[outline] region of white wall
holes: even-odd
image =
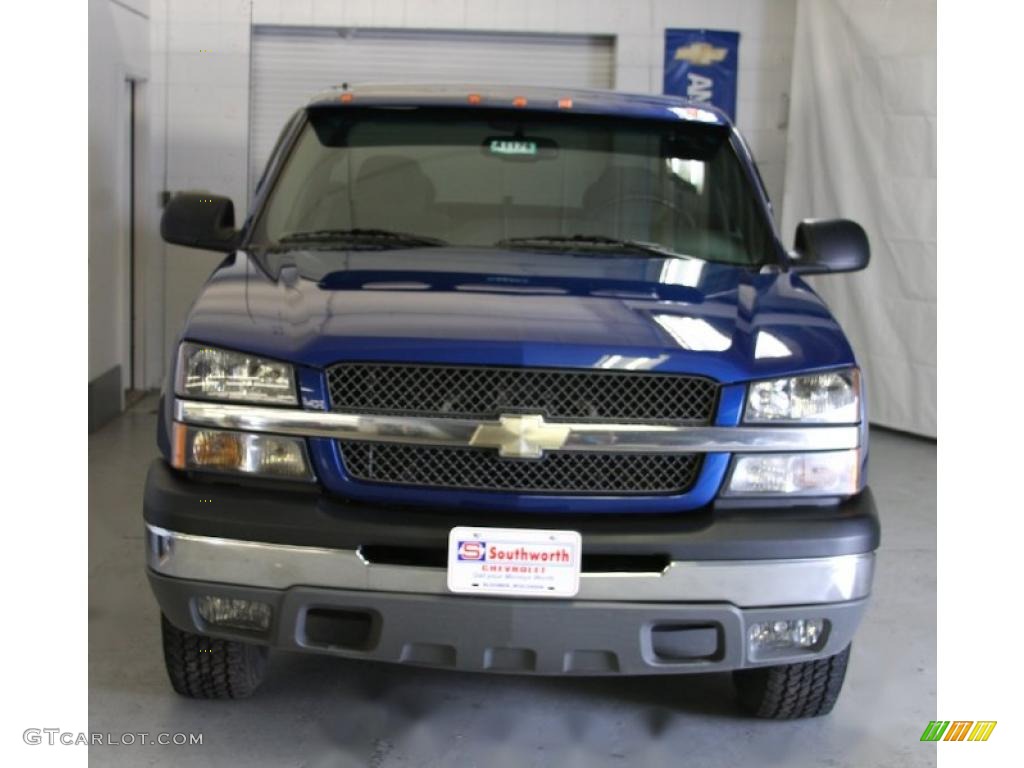
[[[935,0],[800,0],[793,80],[793,107],[784,221],[789,232],[801,218],[852,217],[866,228],[873,249],[870,268],[858,274],[817,278],[814,283],[846,330],[866,376],[872,422],[933,437],[937,434],[936,351],[936,11]]]
[[[148,1],[114,2],[110,0],[89,0],[89,376],[90,382],[119,364],[122,368],[122,388],[129,387],[129,267],[128,252],[129,136],[128,132],[130,103],[126,81],[133,78],[137,83],[136,158],[136,238],[138,281],[141,291],[139,332],[137,339],[139,368],[153,380],[159,376],[162,341],[163,310],[161,280],[153,278],[153,262],[163,257],[157,236],[157,208],[155,198],[144,196],[152,183],[148,167],[151,152],[148,135],[149,110],[150,30]]]
[[[240,222],[246,209],[246,173],[248,130],[249,39],[251,3],[247,0],[152,0],[153,85],[163,90],[164,100],[158,107],[154,163],[160,169],[153,195],[165,190],[202,189],[231,197],[236,205],[236,217]],[[164,244],[164,297],[166,304],[163,358],[165,367],[186,314],[202,283],[223,256]]]
[[[249,80],[249,41],[251,24],[581,33],[617,36],[616,88],[622,91],[661,92],[665,28],[696,27],[736,30],[741,33],[739,86],[737,110],[738,125],[750,142],[773,200],[781,202],[786,150],[786,121],[796,0],[348,0],[152,0],[154,79],[166,82],[166,190],[200,188],[233,197],[240,219],[245,207]],[[166,265],[166,358],[199,286],[219,260],[218,256],[168,246]]]

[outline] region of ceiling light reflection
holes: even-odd
[[[731,337],[721,332],[704,319],[670,314],[657,314],[652,317],[676,342],[681,348],[692,351],[706,351],[721,352],[729,349],[733,343]]]
[[[783,358],[792,356],[793,352],[786,344],[777,337],[770,333],[765,331],[759,331],[756,338],[755,347],[755,359]]]
[[[615,370],[651,370],[668,360],[668,355],[660,355],[656,357],[643,357],[619,355],[606,355],[599,359],[596,365],[598,368]]]
[[[696,287],[700,284],[703,272],[707,262],[696,259],[666,259],[662,266],[659,283],[669,285],[680,285],[688,287]]]

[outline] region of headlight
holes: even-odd
[[[289,364],[193,343],[183,343],[179,349],[175,390],[179,396],[216,400],[291,405],[298,405],[293,367]]]
[[[857,368],[842,371],[807,375],[752,383],[749,388],[744,417],[746,423],[784,422],[819,423],[857,423],[860,419],[860,376]]]
[[[172,466],[180,469],[192,469],[307,481],[314,480],[303,439],[284,436],[211,429],[174,423]]]
[[[734,459],[725,495],[734,496],[848,496],[859,492],[860,450],[854,450],[784,454],[755,454],[737,455]]]

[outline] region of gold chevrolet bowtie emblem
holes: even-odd
[[[542,415],[504,415],[499,418],[499,424],[487,424],[478,426],[470,440],[470,445],[477,447],[498,448],[500,456],[508,458],[540,458],[544,451],[559,449],[565,444],[570,432],[570,426],[547,424]]]
[[[694,42],[687,46],[677,48],[674,56],[674,60],[684,60],[698,66],[704,66],[723,61],[728,53],[728,49],[724,47],[716,47],[706,42]]]

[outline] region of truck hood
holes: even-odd
[[[387,251],[302,251],[276,257],[269,273],[255,257],[240,251],[227,259],[210,278],[191,311],[182,337],[318,368],[343,360],[368,360],[621,369],[698,373],[729,383],[773,375],[853,364],[853,354],[842,332],[821,299],[794,273],[751,269],[680,258],[602,256],[485,248],[423,248]]]

